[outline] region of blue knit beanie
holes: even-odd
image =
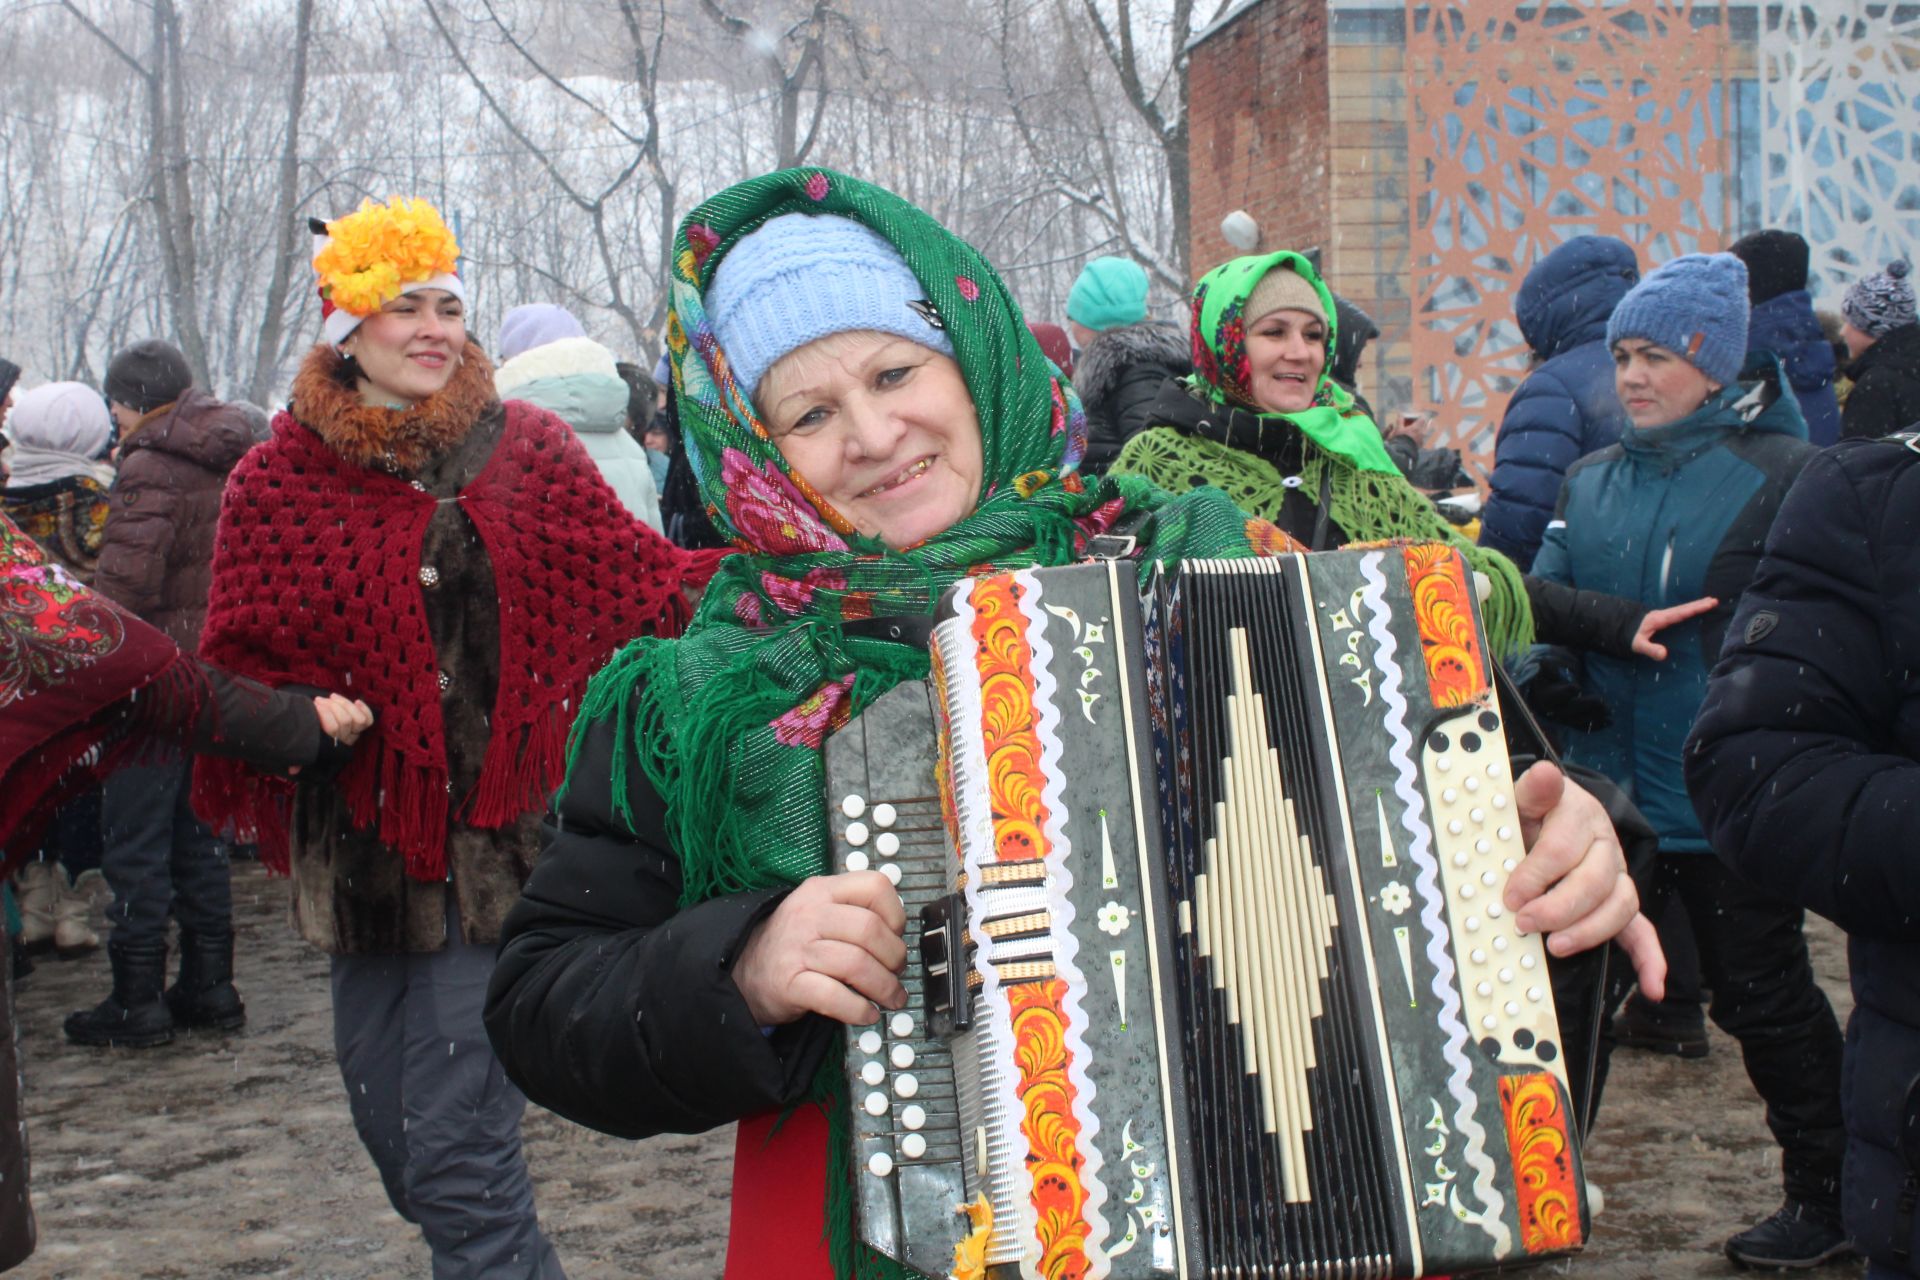
[[[580,322],[565,307],[549,303],[534,303],[517,306],[509,310],[502,321],[499,334],[499,354],[503,361],[510,360],[527,351],[560,340],[587,336]]]
[[[1625,338],[1649,340],[1688,361],[1710,380],[1725,387],[1738,379],[1745,358],[1749,320],[1748,279],[1745,263],[1730,253],[1686,254],[1662,264],[1625,295],[1613,312],[1606,328],[1606,342],[1609,348]]]
[[[952,344],[935,320],[924,289],[897,249],[875,230],[844,216],[792,213],[774,217],[736,243],[721,261],[703,298],[707,317],[739,385],[750,397],[767,371],[785,355],[823,337],[860,329],[899,336],[952,357]]]
[[[1148,276],[1143,267],[1128,259],[1106,255],[1090,260],[1082,269],[1070,290],[1066,311],[1070,320],[1097,332],[1142,322],[1147,318]]]

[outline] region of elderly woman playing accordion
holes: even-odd
[[[946,588],[980,571],[1071,564],[1094,537],[1120,526],[1136,536],[1148,563],[1251,556],[1289,541],[1208,487],[1175,498],[1132,476],[1084,486],[1074,472],[1085,442],[1077,400],[1044,358],[1003,284],[980,254],[898,196],[837,173],[794,169],[733,186],[693,210],[678,237],[669,335],[681,415],[711,517],[744,553],[725,562],[684,639],[637,641],[596,678],[577,725],[568,780],[550,820],[550,845],[508,922],[486,1023],[509,1073],[531,1097],[578,1122],[630,1138],[740,1123],[727,1276],[815,1278],[898,1274],[852,1238],[844,1144],[833,1144],[823,1102],[837,1074],[842,1024],[865,1024],[905,1004],[905,913],[892,883],[877,871],[830,874],[822,743],[896,683],[928,677],[928,652],[854,623],[928,615]],[[1516,789],[1531,847],[1507,888],[1508,905],[1561,956],[1619,937],[1656,991],[1664,968],[1603,806],[1549,765],[1536,765]]]

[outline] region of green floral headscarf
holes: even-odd
[[[1297,483],[1304,492],[1318,495],[1326,485],[1330,518],[1355,542],[1407,539],[1455,545],[1492,587],[1480,611],[1496,652],[1514,655],[1532,642],[1533,622],[1522,575],[1507,557],[1467,541],[1398,471],[1384,449],[1378,428],[1331,377],[1336,313],[1332,296],[1309,261],[1297,253],[1281,251],[1233,259],[1209,272],[1196,286],[1192,301],[1192,343],[1195,373],[1186,386],[1198,400],[1252,414],[1274,430],[1298,430],[1304,438],[1304,464]],[[1274,413],[1261,409],[1253,394],[1246,339],[1247,301],[1262,277],[1275,268],[1295,271],[1315,288],[1327,322],[1326,358],[1311,407],[1296,413]],[[1249,514],[1276,521],[1290,488],[1275,464],[1251,452],[1162,425],[1135,435],[1122,449],[1110,473],[1144,479],[1172,492],[1184,492],[1199,483],[1217,487]]]
[[[685,874],[685,902],[795,882],[828,869],[822,743],[827,735],[897,682],[927,675],[928,655],[910,644],[843,632],[842,622],[930,613],[943,590],[972,572],[1071,562],[1094,536],[1124,522],[1150,549],[1150,562],[1191,554],[1242,556],[1277,545],[1278,533],[1210,490],[1174,501],[1137,476],[1085,487],[1074,472],[1085,447],[1085,424],[1077,399],[1048,363],[1001,280],[980,254],[909,202],[870,184],[827,170],[777,172],[727,189],[694,209],[677,233],[667,342],[688,452],[709,516],[741,552],[722,563],[685,638],[635,641],[594,680],[581,719],[618,718],[615,795],[624,805],[628,759],[637,761],[666,804],[668,828]],[[731,370],[702,306],[714,272],[734,244],[773,217],[794,212],[838,215],[864,222],[896,247],[918,279],[962,369],[982,429],[984,466],[979,506],[971,515],[916,547],[898,552],[860,534],[788,466]]]

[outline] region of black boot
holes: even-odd
[[[232,982],[234,936],[230,929],[216,934],[180,929],[180,965],[178,982],[166,992],[165,998],[175,1023],[182,1027],[232,1031],[245,1024],[245,1008]]]
[[[150,944],[127,943],[110,939],[107,948],[113,976],[113,990],[108,997],[93,1009],[76,1012],[67,1017],[64,1027],[68,1040],[81,1045],[136,1048],[152,1047],[170,1042],[174,1034],[174,1019],[161,993],[165,982],[166,948],[164,941]]]

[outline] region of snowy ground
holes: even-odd
[[[60,1017],[106,992],[105,956],[72,962],[45,960],[17,990],[41,1244],[35,1257],[13,1274],[30,1280],[282,1276],[351,1280],[426,1276],[427,1251],[390,1208],[352,1130],[331,1051],[324,958],[295,942],[285,924],[284,888],[247,863],[235,875],[241,978],[251,1022],[238,1036],[188,1038],[142,1053],[81,1050],[64,1043]],[[1777,1157],[1732,1044],[1716,1033],[1711,1057],[1694,1063],[1627,1052],[1619,1058],[1589,1161],[1607,1199],[1591,1249],[1562,1273],[1591,1280],[1732,1274],[1718,1250],[1725,1237],[1771,1210],[1778,1201]],[[628,1276],[657,1280],[718,1280],[724,1251],[731,1133],[631,1144],[597,1135],[530,1107],[525,1132],[543,1220],[573,1279]],[[1836,933],[1815,927],[1816,963],[1844,1018],[1844,954]],[[1859,1274],[1845,1265],[1809,1274],[1821,1280]]]

